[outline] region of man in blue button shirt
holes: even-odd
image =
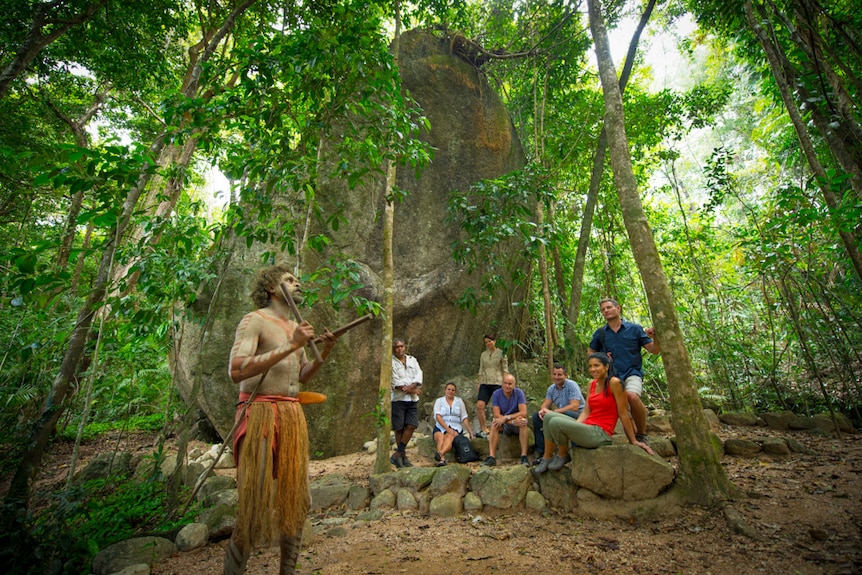
[[[641,399],[643,384],[642,348],[654,354],[660,353],[659,344],[653,338],[655,334],[654,328],[644,329],[641,325],[621,319],[621,305],[613,297],[600,300],[600,310],[607,324],[595,331],[587,353],[606,352],[613,363],[614,373],[623,383],[636,430],[637,440],[648,444],[646,429],[647,410]]]
[[[539,410],[534,414],[532,418],[535,441],[535,453],[536,459],[533,463],[538,464],[543,456],[545,447],[543,428],[544,415],[550,411],[560,412],[575,419],[583,412],[585,402],[581,391],[577,383],[567,378],[567,374],[563,365],[558,363],[553,365],[551,378],[553,382],[549,387]]]

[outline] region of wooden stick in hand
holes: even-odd
[[[374,316],[370,313],[359,318],[354,320],[347,324],[336,329],[331,332],[334,336],[339,337],[351,329],[371,319]],[[319,336],[314,338],[313,343],[320,343],[324,341],[322,337]]]
[[[295,316],[298,323],[302,323],[303,321],[301,314],[292,296],[288,287],[284,281],[280,285],[285,300],[291,308]],[[322,363],[324,361],[313,339],[308,341],[317,362]]]

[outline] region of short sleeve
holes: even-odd
[[[600,329],[604,329],[599,327],[594,333],[590,343],[589,348],[595,351],[600,352],[604,352],[604,347],[601,342],[600,334]]]

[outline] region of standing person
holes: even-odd
[[[238,513],[237,522],[227,548],[224,563],[224,575],[238,575],[244,572],[248,558],[254,547],[271,545],[277,538],[281,549],[280,575],[294,574],[299,554],[303,528],[310,502],[308,478],[308,437],[305,416],[297,398],[299,386],[309,381],[320,368],[321,362],[307,361],[304,347],[314,336],[314,329],[308,322],[296,323],[290,319],[291,309],[278,286],[285,282],[295,300],[302,301],[300,282],[291,274],[288,266],[281,264],[260,270],[251,295],[258,310],[248,314],[240,321],[230,354],[229,375],[239,385],[238,424],[234,440],[234,452],[237,459]],[[322,336],[324,343],[321,356],[325,359],[338,339],[327,330]]]
[[[649,445],[637,439],[632,421],[629,415],[628,402],[621,380],[612,374],[610,360],[605,353],[593,353],[589,356],[588,365],[590,375],[595,379],[591,381],[585,408],[576,421],[557,412],[547,412],[544,421],[547,451],[538,466],[534,467],[532,471],[536,476],[548,470],[558,470],[571,460],[569,453],[569,442],[574,442],[578,447],[590,449],[610,445],[618,417],[622,421],[626,436],[631,444],[640,447],[653,456],[653,452]],[[558,453],[553,455],[551,445],[556,445]]]
[[[605,298],[600,301],[600,310],[607,324],[595,331],[587,353],[605,352],[613,364],[614,372],[622,381],[636,429],[638,440],[647,443],[646,427],[647,411],[641,399],[644,374],[642,364],[641,347],[653,354],[660,354],[659,343],[654,340],[655,332],[654,328],[645,329],[639,324],[622,320],[620,304],[614,298]]]
[[[468,421],[468,412],[465,404],[461,398],[456,396],[457,388],[453,382],[448,382],[445,386],[444,396],[437,399],[434,406],[435,426],[433,432],[437,450],[435,454],[436,466],[446,466],[445,454],[452,449],[454,438],[465,431],[473,438],[473,433]]]
[[[493,417],[489,439],[489,455],[481,465],[488,466],[496,466],[495,454],[501,433],[519,436],[521,451],[521,465],[530,466],[527,454],[529,437],[528,433],[526,399],[522,390],[515,387],[515,377],[510,373],[504,373],[502,387],[492,395]]]
[[[486,350],[481,353],[479,367],[476,412],[479,429],[477,437],[488,438],[485,408],[493,393],[501,388],[503,381],[503,376],[508,370],[507,358],[501,349],[496,348],[496,337],[493,333],[484,335],[484,343]]]
[[[401,339],[393,339],[391,403],[392,425],[395,434],[396,446],[396,452],[391,456],[390,461],[397,468],[414,466],[408,460],[405,452],[406,446],[418,424],[418,404],[423,378],[423,373],[416,358],[406,354],[405,342]]]
[[[539,464],[545,451],[545,439],[543,431],[543,421],[546,414],[553,411],[566,415],[575,419],[580,415],[584,408],[584,398],[578,384],[567,377],[565,369],[562,364],[557,363],[553,365],[551,378],[553,383],[549,387],[540,408],[532,417],[535,442],[535,450],[536,458],[533,463]]]

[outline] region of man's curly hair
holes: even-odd
[[[258,309],[269,306],[270,294],[268,290],[276,289],[285,273],[292,273],[291,268],[285,264],[277,264],[261,269],[257,274],[251,295],[251,298]]]

